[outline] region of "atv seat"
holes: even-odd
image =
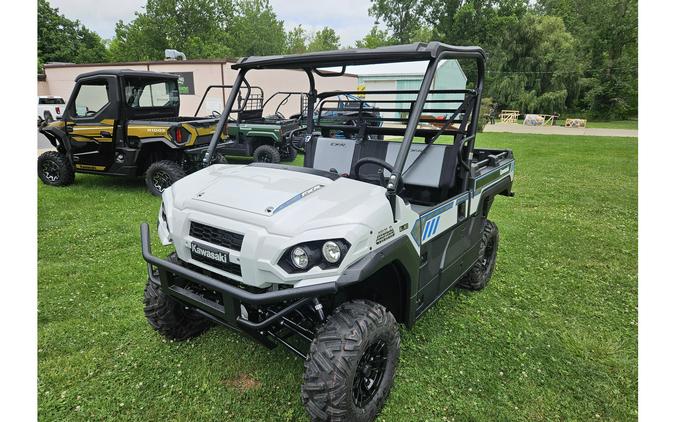
[[[432,205],[443,201],[448,198],[455,183],[455,178],[458,153],[455,145],[429,144],[413,144],[408,154],[404,168],[402,178],[405,190],[401,193],[404,198],[415,204]],[[311,168],[328,171],[334,169],[341,175],[348,175],[354,177],[353,166],[360,158],[369,157],[381,159],[391,164],[395,162],[401,146],[401,142],[389,141],[366,140],[359,142],[352,139],[341,139],[316,136],[311,140],[313,150]],[[379,183],[378,166],[366,163],[361,170],[361,177],[375,183]],[[384,169],[384,176],[388,178],[389,172]]]

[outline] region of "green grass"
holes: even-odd
[[[638,130],[638,119],[631,119],[629,120],[605,121],[587,121],[587,128],[598,128],[619,129]]]
[[[502,134],[479,134],[479,146],[512,147],[517,161],[514,198],[497,197],[490,216],[500,227],[501,239],[497,267],[489,287],[481,293],[451,291],[420,320],[412,331],[402,330],[402,353],[395,385],[380,419],[388,421],[436,420],[478,421],[637,420],[637,144],[636,139]],[[224,328],[216,328],[191,341],[177,344],[163,340],[145,321],[141,307],[146,268],[140,256],[138,224],[143,221],[156,222],[159,200],[146,194],[141,181],[78,175],[72,188],[39,187],[38,259],[39,279],[38,313],[39,418],[46,421],[81,420],[193,420],[307,420],[299,398],[303,362],[280,347],[271,351]]]

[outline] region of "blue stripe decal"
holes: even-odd
[[[433,236],[436,232],[437,231],[440,219],[440,215],[437,216],[427,221],[424,227],[424,232],[422,237],[422,241],[424,241],[428,239]]]

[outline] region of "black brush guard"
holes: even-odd
[[[271,346],[268,336],[278,339],[270,329],[273,324],[278,323],[287,326],[283,321],[288,321],[285,317],[302,306],[309,305],[320,296],[337,293],[338,287],[334,281],[311,286],[254,293],[153,255],[151,249],[149,224],[143,222],[140,227],[141,237],[142,255],[147,264],[148,276],[151,282],[161,286],[162,290],[179,301],[189,306],[208,318],[220,324],[245,332],[267,346]],[[241,304],[259,305],[282,305],[279,310],[267,313],[267,317],[258,321],[251,321],[241,316]],[[207,298],[179,285],[178,278],[188,281],[216,293],[222,297],[222,304]],[[296,350],[292,351],[303,355]]]

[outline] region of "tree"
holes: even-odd
[[[73,21],[60,14],[58,8],[52,8],[47,0],[38,0],[38,71],[41,71],[42,65],[49,62],[62,62],[85,63],[108,62],[109,56],[102,39],[95,33],[86,28],[77,20]]]
[[[388,34],[387,30],[380,30],[377,25],[372,27],[370,32],[364,36],[363,40],[357,40],[355,44],[357,48],[375,48],[384,46],[392,44],[392,41]]]
[[[311,52],[322,51],[326,51],[339,49],[340,45],[340,38],[333,29],[328,27],[324,27],[324,28],[314,34],[309,41],[307,48],[307,50]]]
[[[144,11],[136,12],[134,21],[126,24],[119,20],[116,26],[115,35],[110,45],[110,51],[114,60],[120,61],[143,60],[162,60],[165,49],[172,48],[184,52],[188,58],[203,58],[224,57],[231,54],[232,50],[227,46],[225,28],[233,21],[233,6],[231,0],[148,0]]]
[[[236,11],[231,26],[227,27],[228,43],[236,56],[262,55],[269,55],[282,54],[286,48],[286,35],[283,25],[283,21],[279,20],[270,5],[268,0],[240,0],[235,3]]]
[[[562,19],[555,16],[542,16],[532,13],[528,13],[506,31],[497,47],[502,53],[500,59],[493,62],[490,68],[491,76],[488,80],[488,94],[501,104],[507,104],[524,112],[547,113],[560,112],[575,104],[578,93],[578,81],[581,76],[579,63],[576,59],[576,40],[566,29]]]
[[[286,48],[285,50],[286,54],[298,54],[303,53],[307,51],[306,40],[307,42],[307,35],[306,31],[302,27],[302,25],[298,25],[286,34]]]
[[[369,9],[369,14],[377,19],[382,19],[392,33],[391,37],[395,43],[399,43],[403,44],[410,43],[422,24],[426,11],[427,1],[411,0],[371,0],[372,3]]]
[[[592,2],[576,0],[539,0],[538,10],[542,13],[560,16],[580,43],[579,59],[585,63],[584,76],[581,82],[580,106],[589,110],[591,115],[606,118],[623,118],[637,114],[638,85],[637,80],[638,53],[637,12],[637,0],[606,0],[602,2]]]

